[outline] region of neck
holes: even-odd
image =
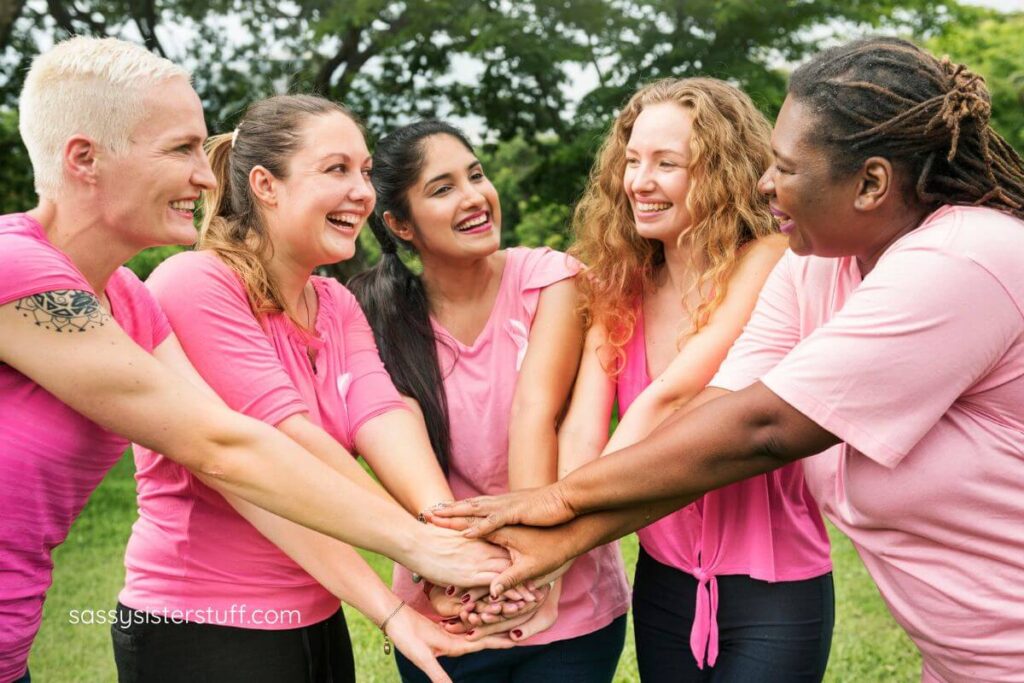
[[[892,244],[904,235],[917,228],[932,210],[926,207],[920,207],[915,210],[909,210],[901,211],[884,221],[882,226],[878,231],[878,238],[863,252],[857,256],[857,262],[862,278],[866,276],[875,266],[880,258]]]
[[[314,302],[305,298],[304,293],[313,271],[312,266],[303,265],[291,259],[284,250],[275,248],[273,256],[267,267],[269,273],[277,287],[283,299],[283,303],[301,320],[306,311],[306,306],[312,306]]]
[[[137,245],[127,243],[122,236],[109,230],[101,219],[99,213],[86,202],[67,201],[60,204],[41,198],[39,205],[27,213],[41,224],[44,234],[48,241],[70,258],[99,297],[103,296],[110,278],[117,269],[142,249]]]
[[[486,295],[491,285],[500,277],[502,270],[502,260],[499,251],[485,257],[471,260],[432,259],[428,256],[420,258],[423,264],[422,279],[432,309],[447,305],[458,306],[472,302]]]

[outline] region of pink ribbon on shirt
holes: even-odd
[[[696,567],[693,574],[698,581],[694,622],[691,629],[690,643],[691,651],[695,658],[700,669],[704,668],[705,658],[708,666],[714,666],[717,659],[719,644],[719,636],[717,618],[718,601],[719,597],[717,579],[714,575],[708,575],[702,567]]]
[[[516,371],[520,370],[527,351],[529,338],[529,331],[526,326],[522,321],[513,318],[508,320],[505,328],[510,337],[518,350],[516,361]]]

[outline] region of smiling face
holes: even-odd
[[[362,132],[351,118],[339,112],[309,117],[300,130],[300,146],[289,160],[287,177],[268,180],[273,190],[272,200],[263,208],[268,228],[275,249],[275,258],[286,257],[305,268],[311,268],[348,259],[354,255],[358,235],[374,206],[375,194],[369,180],[371,160]]]
[[[399,237],[410,238],[414,247],[422,256],[460,259],[486,256],[496,251],[500,245],[501,213],[497,192],[484,173],[481,163],[472,152],[457,138],[444,134],[438,134],[423,140],[423,163],[421,172],[407,194],[411,224]]]
[[[143,97],[144,115],[132,131],[128,151],[122,155],[99,154],[96,179],[98,198],[104,223],[138,249],[157,245],[190,244],[197,238],[193,220],[195,204],[201,191],[214,187],[216,182],[202,147],[207,134],[201,102],[186,79],[177,77],[153,86]]]
[[[646,106],[636,119],[626,147],[626,161],[623,184],[632,209],[637,231],[642,237],[672,244],[693,222],[685,204],[691,181],[689,170],[691,154],[692,117],[688,110],[672,101]]]
[[[813,142],[813,132],[817,123],[813,114],[796,99],[788,97],[779,113],[772,136],[774,162],[759,180],[758,188],[769,197],[772,212],[779,221],[780,231],[789,236],[791,249],[798,254],[831,257],[860,254],[868,241],[854,208],[858,192],[858,179],[856,174],[848,178],[833,178],[827,152],[822,146]]]

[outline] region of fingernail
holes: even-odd
[[[457,617],[450,617],[442,620],[444,624],[449,624],[453,625],[459,622],[459,618]]]
[[[474,634],[475,633],[475,629],[474,629],[466,632],[466,635],[469,636]]]
[[[451,596],[455,594],[456,590],[455,586],[448,586],[445,590],[446,595]]]
[[[497,584],[491,592],[491,595],[496,598],[507,590],[501,584]]]
[[[462,596],[461,601],[463,604],[467,603],[471,601],[471,596],[468,594],[466,594]]]
[[[522,631],[519,629],[513,629],[511,633],[512,636],[517,639],[522,637]]]

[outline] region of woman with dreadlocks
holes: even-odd
[[[860,40],[822,52],[794,73],[772,139],[775,162],[759,183],[792,246],[767,281],[749,324],[708,388],[644,441],[580,468],[553,486],[522,494],[457,503],[439,514],[482,516],[470,536],[510,524],[558,527],[548,530],[509,528],[490,537],[512,548],[515,564],[492,585],[495,590],[558,565],[569,555],[624,534],[687,503],[704,492],[818,453],[804,461],[806,483],[828,517],[851,538],[890,608],[922,653],[924,681],[1019,681],[1024,667],[1024,618],[1020,587],[1024,580],[1024,498],[1020,494],[1024,459],[1024,162],[990,126],[990,99],[982,79],[965,68],[895,38]]]

